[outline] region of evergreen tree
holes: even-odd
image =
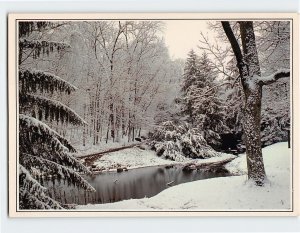
[[[188,54],[188,57],[185,64],[183,77],[182,90],[182,97],[180,100],[182,107],[181,113],[182,115],[187,117],[187,122],[193,125],[194,116],[193,113],[193,99],[191,95],[193,91],[194,85],[197,80],[198,80],[199,72],[199,59],[198,57],[192,49]]]
[[[67,124],[81,125],[85,124],[81,117],[68,107],[60,102],[56,101],[51,98],[54,94],[69,94],[77,89],[76,87],[53,74],[36,70],[28,69],[28,66],[21,64],[28,58],[35,59],[39,58],[43,54],[47,54],[69,48],[66,44],[48,41],[44,41],[34,40],[34,33],[51,28],[53,24],[46,22],[20,22],[19,25],[19,129],[19,209],[61,209],[65,206],[48,196],[46,188],[42,186],[36,178],[36,175],[50,176],[55,176],[60,179],[64,179],[88,191],[94,191],[94,188],[82,178],[78,172],[87,173],[91,173],[81,162],[74,157],[75,149],[68,141],[52,129],[46,123],[58,122],[62,125]]]
[[[216,72],[212,69],[211,62],[206,53],[203,53],[199,60],[200,78],[197,80],[194,95],[195,102],[194,106],[195,124],[199,128],[203,131],[203,135],[208,144],[215,147],[220,144],[220,133],[225,133],[229,130],[225,123],[225,111],[224,104],[220,98],[219,88],[218,90],[217,76]]]
[[[206,53],[203,53],[200,58],[192,51],[191,51],[187,60],[183,80],[183,86],[182,90],[183,94],[182,102],[182,113],[187,116],[188,122],[194,127],[200,130],[204,138],[209,145],[216,147],[220,144],[220,133],[228,130],[228,129],[224,122],[225,116],[224,105],[219,97],[218,90],[216,81],[217,77],[216,73],[213,69],[210,61]]]

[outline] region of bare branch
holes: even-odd
[[[243,63],[243,56],[240,47],[236,38],[234,34],[228,21],[223,21],[221,22],[225,33],[232,47],[234,53],[236,57],[238,64],[241,63]]]
[[[214,57],[215,62],[211,63],[216,71],[231,79],[233,79],[232,75],[228,72],[226,71],[225,64],[226,64],[225,60],[228,56],[229,49],[227,47],[226,49],[222,51],[217,42],[215,42],[215,45],[211,44],[208,39],[201,31],[200,34],[201,38],[199,41],[201,44],[198,48],[205,51]]]
[[[210,95],[211,92],[215,89],[225,85],[229,85],[229,86],[233,87],[234,83],[233,84],[230,82],[225,82],[214,86],[207,90],[202,94],[198,95],[194,95],[194,98],[200,98],[204,97],[208,95]]]
[[[288,70],[280,70],[268,76],[263,77],[259,77],[257,78],[258,82],[259,85],[264,86],[262,85],[267,85],[271,84],[275,82],[279,79],[282,78],[291,76],[290,75],[290,71]]]

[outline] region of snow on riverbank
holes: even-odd
[[[98,169],[103,170],[114,170],[119,167],[125,167],[129,169],[144,167],[166,165],[181,164],[183,165],[189,163],[193,163],[198,165],[204,163],[216,162],[235,157],[230,154],[222,154],[218,157],[214,157],[206,159],[191,159],[187,158],[182,162],[173,161],[161,158],[156,155],[154,151],[148,150],[143,150],[137,147],[133,147],[119,151],[110,153],[104,155],[94,163]]]
[[[115,152],[109,153],[104,155],[94,163],[98,169],[109,170],[113,170],[117,168],[118,167],[125,167],[129,169],[150,166],[166,165],[173,164],[179,164],[176,162],[172,161],[163,159],[155,155],[155,152],[147,150],[143,150],[139,148],[135,147],[131,148],[130,148]]]
[[[287,148],[287,143],[278,143],[263,149],[264,161],[267,174],[269,181],[264,187],[258,187],[247,181],[247,175],[217,178],[197,181],[178,185],[167,189],[152,198],[135,199],[113,203],[92,205],[78,206],[78,209],[100,209],[98,210],[118,209],[122,210],[126,209],[136,210],[180,210],[288,210],[291,208],[290,197],[291,192],[290,187],[290,162],[291,156],[290,149]],[[240,155],[237,159],[233,161],[226,166],[229,170],[237,174],[246,173],[246,159],[245,155]]]

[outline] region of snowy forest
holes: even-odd
[[[64,209],[82,211],[89,209],[165,209],[169,210],[188,209],[202,210],[207,209],[257,209],[261,210],[272,209],[286,210],[291,208],[290,191],[290,158],[291,136],[290,132],[291,30],[290,21],[204,21],[200,26],[186,28],[195,32],[197,45],[188,44],[189,38],[182,42],[177,38],[171,38],[176,43],[184,43],[189,48],[184,57],[174,56],[166,36],[170,22],[153,20],[104,20],[100,21],[89,20],[85,21],[18,21],[18,90],[19,102],[18,205],[20,210],[37,209]],[[177,28],[183,35],[185,28]]]

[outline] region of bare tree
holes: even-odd
[[[244,107],[243,111],[244,117],[243,126],[245,137],[247,160],[248,176],[249,180],[253,180],[257,186],[263,186],[266,176],[262,155],[260,130],[261,112],[262,86],[273,83],[280,78],[287,77],[291,74],[288,70],[281,70],[276,72],[271,75],[262,78],[258,57],[255,36],[252,21],[239,21],[240,29],[240,33],[242,45],[242,49],[241,49],[237,39],[228,21],[222,21],[222,26],[227,37],[230,43],[236,59],[244,95]]]

